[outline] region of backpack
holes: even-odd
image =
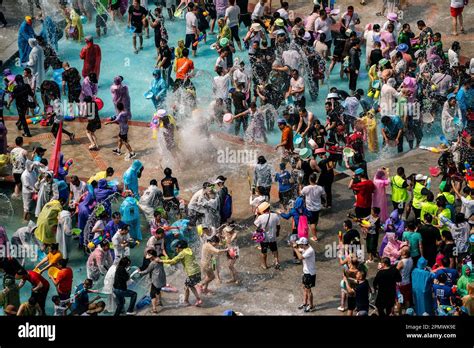
[[[220,210],[220,214],[222,219],[225,220],[229,219],[232,215],[232,204],[233,204],[232,200],[232,196],[228,193],[227,193],[224,198],[224,202]]]

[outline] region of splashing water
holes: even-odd
[[[10,200],[6,194],[0,193],[0,217],[3,221],[3,219],[7,219],[9,220],[13,217],[14,211],[12,204]]]

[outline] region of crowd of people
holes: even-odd
[[[66,112],[61,105],[61,94],[69,100],[70,113],[88,119],[86,131],[91,151],[100,151],[96,133],[102,124],[99,115],[102,102],[97,96],[103,52],[92,36],[83,36],[82,19],[96,17],[96,36],[109,41],[108,21],[125,22],[133,37],[133,52],[139,55],[152,28],[157,57],[154,63],[153,80],[145,98],[151,99],[155,113],[150,126],[164,134],[166,147],[174,155],[175,133],[182,115],[197,108],[197,90],[193,83],[195,65],[192,58],[198,55],[200,45],[216,35],[210,124],[234,126],[230,131],[248,144],[266,143],[271,132],[281,131],[276,164],[259,155],[253,174],[249,204],[255,216],[253,238],[261,255],[260,268],[270,269],[267,254],[271,250],[274,269],[282,270],[278,248],[282,218],[293,222],[287,238],[296,264],[303,264],[303,302],[298,308],[308,313],[316,309],[312,290],[316,285],[315,248],[321,211],[333,209],[332,187],[338,166],[352,173],[348,186],[355,196],[354,210],[343,223],[339,235],[338,257],[342,270],[340,311],[352,315],[457,315],[474,315],[474,278],[472,272],[474,188],[474,58],[463,64],[460,41],[454,41],[449,48],[443,47],[443,36],[418,19],[414,30],[399,17],[397,1],[384,1],[379,23],[367,23],[352,5],[339,14],[333,2],[319,1],[307,16],[297,17],[289,2],[282,1],[274,12],[265,0],[259,0],[251,11],[244,0],[182,1],[158,1],[152,12],[147,1],[93,1],[60,2],[66,23],[65,29],[40,12],[37,18],[43,22],[43,33],[37,36],[32,28],[33,17],[27,16],[19,31],[18,47],[24,75],[14,75],[9,69],[3,70],[6,106],[16,105],[19,117],[17,128],[23,132],[10,152],[15,184],[14,198],[23,199],[24,221],[31,221],[8,238],[3,228],[0,241],[7,251],[20,246],[40,251],[41,257],[31,270],[24,257],[3,256],[0,267],[5,272],[1,296],[4,312],[9,315],[46,315],[51,283],[58,292],[52,298],[55,315],[96,315],[106,310],[119,316],[125,310],[126,298],[130,298],[127,314],[135,314],[135,306],[149,301],[155,314],[163,304],[162,292],[174,290],[166,281],[169,266],[181,263],[186,274],[184,303],[189,305],[191,291],[199,308],[211,292],[209,286],[225,263],[231,276],[230,282],[239,285],[237,231],[232,219],[232,200],[223,175],[203,184],[187,203],[179,197],[179,183],[170,168],[165,168],[163,180],[152,179],[144,191],[138,185],[146,164],[136,159],[123,175],[123,186],[111,180],[115,172],[112,166],[91,176],[87,183],[69,172],[73,163],[60,156],[58,166],[52,168],[44,157],[46,149],[37,146],[31,154],[23,148],[23,138],[31,136],[26,116],[36,116],[40,104],[44,110],[40,121],[50,126],[54,137],[60,130],[74,140],[75,135],[62,127]],[[443,133],[441,146],[426,148],[441,155],[437,166],[424,173],[406,174],[404,167],[380,168],[370,177],[366,159],[368,153],[379,153],[382,147],[403,152],[405,139],[410,150],[421,146],[424,128],[439,125]],[[103,124],[119,124],[118,145],[113,152],[120,157],[123,145],[128,151],[127,160],[137,157],[127,136],[132,102],[124,77],[116,76],[110,88],[116,115]],[[74,272],[68,265],[71,233],[86,256],[87,279],[72,290]],[[60,36],[86,43],[79,55],[84,62],[81,73],[56,53]],[[173,48],[169,46],[165,20],[185,22],[185,37]],[[451,0],[453,35],[465,34],[462,17],[465,1]],[[130,271],[132,251],[144,237],[149,234],[141,266],[134,272]],[[331,71],[340,63],[339,77],[348,83],[347,90],[330,86],[328,95],[321,95],[319,85],[332,83]],[[138,301],[134,283],[148,273],[149,297]],[[28,302],[20,303],[19,290],[28,281],[33,289]],[[324,104],[325,116],[310,111],[305,98]],[[271,186],[278,183],[279,210],[270,204]],[[358,80],[363,70],[367,70],[370,85],[361,87]],[[107,294],[107,301],[89,300],[89,293]],[[371,285],[369,281],[370,263],[379,263]],[[237,49],[248,52],[248,59],[233,58]],[[60,70],[52,80],[45,79],[48,68]],[[171,110],[164,110],[166,98],[177,98]],[[442,176],[440,187],[431,186],[431,178]],[[117,200],[121,200],[119,211],[111,211]],[[248,30],[242,38],[238,35],[242,25]],[[197,258],[195,244],[200,246],[201,256]],[[149,228],[142,229],[143,215]],[[93,286],[103,281],[102,291]]]

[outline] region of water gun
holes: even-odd
[[[152,128],[152,139],[156,140],[157,139],[159,124],[160,126],[160,120],[158,116],[159,115],[154,114],[154,115],[151,122],[150,123],[150,128]]]
[[[64,171],[67,172],[69,171],[70,165],[71,167],[73,163],[73,159],[71,158],[67,160],[63,167]]]
[[[103,241],[106,240],[110,240],[110,235],[107,231],[105,234],[101,235],[96,238],[95,238],[90,242],[88,244],[88,248],[92,250]]]
[[[42,116],[38,116],[31,118],[27,119],[27,124],[34,124],[34,125],[38,123],[42,120]]]
[[[193,43],[193,47],[196,47],[199,43],[200,42],[206,37],[206,34],[202,33],[201,33],[196,41]]]

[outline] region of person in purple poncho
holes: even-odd
[[[392,232],[396,234],[396,238],[401,241],[403,233],[405,230],[405,221],[401,220],[399,216],[398,210],[394,210],[390,215],[390,217],[386,220],[384,229],[386,233],[388,232]],[[385,235],[382,241],[379,252],[379,255],[383,255],[383,253],[384,249],[388,242],[387,235]]]
[[[116,76],[112,85],[110,89],[112,96],[113,103],[115,107],[115,111],[117,115],[119,112],[117,108],[117,103],[121,102],[124,106],[124,109],[129,112],[131,112],[130,105],[130,98],[128,86],[122,84],[123,80],[123,76]]]
[[[86,97],[89,96],[94,100],[98,92],[98,83],[97,76],[95,73],[91,73],[86,77],[84,78],[81,90],[80,97],[80,101],[83,102]]]
[[[95,197],[93,192],[89,191],[83,200],[79,203],[78,208],[78,221],[77,225],[81,232],[80,236],[79,241],[80,246],[83,246],[84,242],[84,237],[82,232],[86,225],[88,219],[93,210],[93,209],[96,204]]]
[[[94,188],[94,193],[96,200],[98,204],[101,203],[104,207],[109,216],[111,215],[111,205],[107,198],[111,195],[118,191],[116,186],[110,187],[106,179],[100,179],[96,188]]]

